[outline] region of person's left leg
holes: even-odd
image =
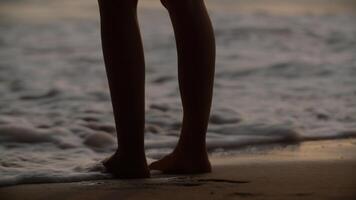
[[[143,50],[139,27],[137,21],[137,0],[99,0],[101,23],[102,46],[106,70],[109,83],[117,134],[118,146],[116,153],[103,163],[107,170],[119,178],[144,178],[150,176],[146,160],[144,149],[144,141],[145,87],[145,67]]]
[[[205,7],[203,0],[162,0],[163,5],[167,8],[174,28],[178,54],[178,73],[179,85],[183,109],[183,120],[179,142],[172,153],[160,160],[151,164],[149,169],[159,170],[165,173],[176,173],[185,174],[210,172],[211,168],[206,149],[206,135],[212,99],[215,63],[215,43],[212,25]]]

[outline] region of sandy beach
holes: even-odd
[[[143,199],[147,200],[154,199],[245,199],[333,199],[352,200],[356,199],[356,176],[355,172],[356,166],[356,139],[343,139],[345,140],[322,141],[307,142],[300,145],[293,145],[285,147],[277,147],[267,152],[263,151],[251,153],[246,152],[232,156],[215,156],[211,158],[213,165],[213,173],[209,174],[189,176],[174,176],[155,173],[151,179],[141,180],[103,180],[53,184],[36,184],[12,186],[0,188],[0,199],[5,200],[37,200],[76,199],[80,200],[103,199]]]

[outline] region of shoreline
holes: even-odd
[[[168,197],[172,199],[192,199],[196,198],[207,199],[302,199],[340,199],[351,200],[356,199],[356,176],[354,172],[356,168],[356,139],[344,139],[340,140],[312,141],[291,147],[276,149],[266,152],[245,153],[232,156],[212,156],[213,173],[198,175],[188,175],[180,176],[159,174],[154,172],[151,179],[131,180],[100,180],[66,183],[38,184],[19,185],[0,188],[0,198],[4,200],[31,199],[36,200],[49,199],[53,200],[60,199],[89,199],[164,199]]]

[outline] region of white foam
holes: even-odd
[[[57,143],[58,141],[53,137],[54,135],[53,134],[49,134],[44,131],[31,127],[20,126],[12,125],[0,125],[0,142],[6,142],[27,143],[41,143],[46,142]]]
[[[85,138],[84,143],[86,145],[92,148],[96,148],[94,149],[101,148],[110,148],[108,149],[115,147],[116,141],[112,136],[106,133],[101,132],[97,132]]]

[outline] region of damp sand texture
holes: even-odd
[[[356,149],[356,140],[348,140],[307,142],[295,149],[284,149],[261,153],[250,153],[233,156],[212,158],[214,172],[210,174],[190,176],[171,176],[156,174],[150,179],[142,180],[106,180],[88,181],[73,183],[38,184],[13,186],[0,188],[0,196],[2,200],[45,200],[49,199],[56,200],[66,199],[71,200],[91,200],[102,199],[113,200],[140,199],[151,200],[168,198],[173,200],[184,199],[260,199],[283,200],[288,199],[323,200],[327,199],[332,200],[356,200],[356,176],[354,172],[356,165],[356,159],[354,153]]]

